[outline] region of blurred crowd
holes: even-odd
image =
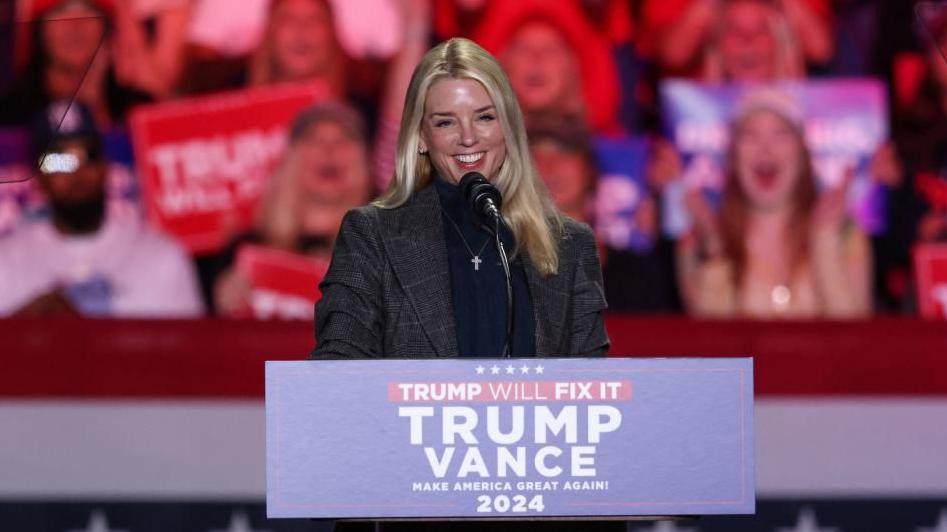
[[[496,55],[506,69],[525,116],[535,165],[561,211],[602,231],[596,205],[603,202],[601,146],[612,138],[634,138],[644,154],[637,179],[644,185],[631,222],[644,245],[600,244],[607,298],[611,311],[689,314],[702,317],[803,318],[854,318],[916,311],[910,249],[917,243],[947,241],[947,122],[947,26],[937,16],[919,21],[912,1],[850,0],[99,0],[18,0],[1,4],[0,129],[27,131],[34,187],[17,224],[0,242],[0,313],[7,315],[79,314],[93,316],[240,316],[250,296],[251,280],[234,264],[238,248],[247,243],[308,256],[328,257],[344,212],[371,200],[390,180],[403,97],[414,65],[432,44],[456,35],[471,38]],[[196,255],[146,221],[146,216],[121,212],[136,200],[136,164],[115,178],[107,139],[128,137],[128,113],[136,107],[216,93],[315,80],[328,86],[330,98],[301,112],[287,127],[286,148],[261,197],[252,228],[232,232],[222,250]],[[872,234],[856,223],[846,202],[853,180],[853,168],[829,187],[819,185],[798,104],[769,96],[744,98],[730,119],[720,197],[691,188],[682,197],[691,224],[678,235],[664,231],[665,194],[682,173],[682,156],[662,126],[661,81],[680,78],[720,85],[854,77],[879,79],[887,89],[888,139],[876,146],[868,170],[871,182],[885,191],[883,231]]]

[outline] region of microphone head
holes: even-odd
[[[498,211],[501,207],[502,203],[502,197],[499,190],[481,174],[477,172],[469,172],[462,177],[459,184],[462,196],[468,203],[475,213],[479,215],[484,212],[484,208],[487,200],[492,200]]]

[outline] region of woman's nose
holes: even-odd
[[[462,124],[461,127],[460,144],[466,147],[471,146],[475,144],[477,139],[475,129],[472,125],[468,123],[469,124]]]

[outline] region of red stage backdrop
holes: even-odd
[[[201,532],[230,530],[286,532],[331,531],[307,520],[265,520],[264,360],[302,360],[315,343],[312,322],[239,320],[147,321],[59,319],[0,319],[0,351],[4,356],[0,390],[0,530],[39,532],[98,530]],[[757,510],[756,517],[706,517],[694,522],[630,525],[634,532],[929,532],[947,530],[947,323],[893,318],[845,322],[779,322],[699,321],[682,318],[649,318],[609,315],[606,319],[614,356],[754,356]]]

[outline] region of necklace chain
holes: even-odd
[[[454,220],[443,211],[441,211],[443,216],[448,220],[455,229],[465,247],[471,255],[471,261],[474,265],[474,270],[479,272],[479,266],[482,261],[480,257],[490,240],[489,237],[484,243],[477,254],[474,253],[465,238],[461,230]]]

